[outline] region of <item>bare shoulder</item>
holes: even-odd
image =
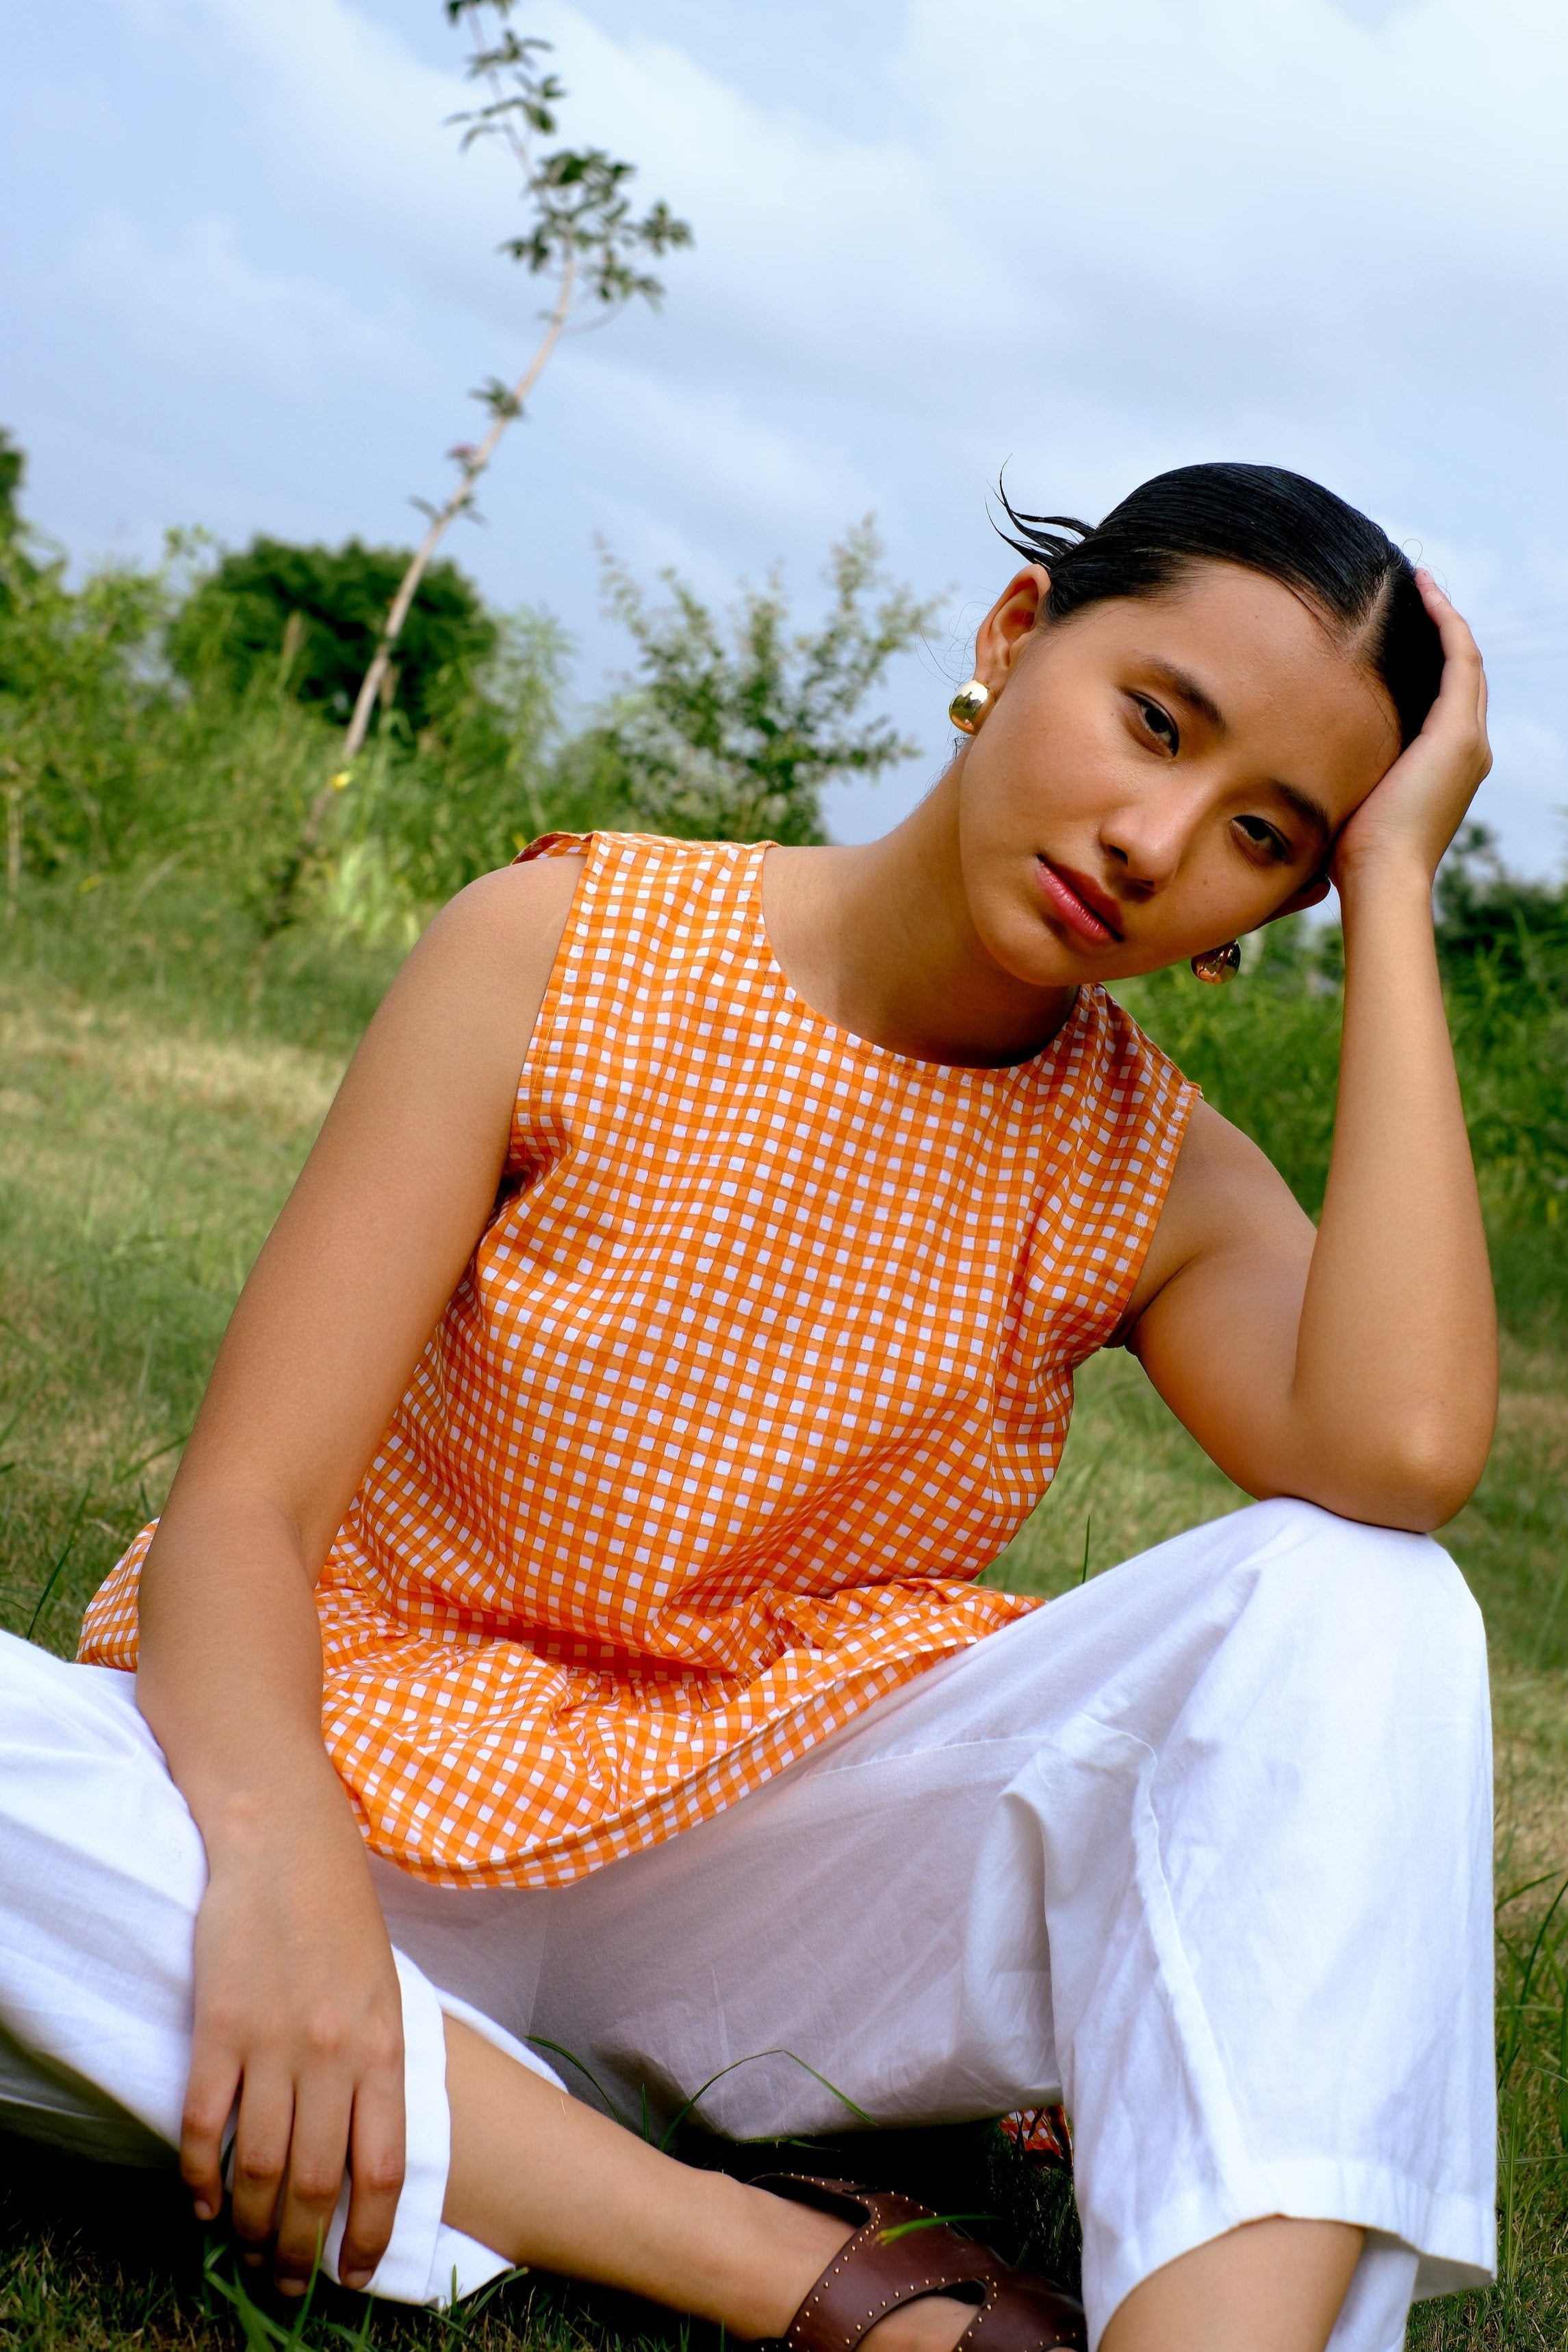
[[[1313,1228],[1281,1175],[1259,1146],[1204,1100],[1194,1105],[1162,1211],[1123,1328],[1130,1328],[1175,1277],[1205,1258],[1285,1248],[1293,1258],[1311,1247]]]
[[[484,1140],[484,1151],[505,1141],[517,1080],[549,982],[582,869],[580,858],[544,860],[485,875],[462,891],[434,919],[401,969],[353,1060],[330,1129],[359,1105],[378,1126],[395,1119],[405,1130],[417,1124]]]
[[[486,1033],[503,1055],[515,1055],[513,1075],[526,1052],[564,934],[583,864],[578,857],[562,857],[500,869],[470,883],[435,916],[404,962],[371,1031],[405,1033],[431,1023],[448,1033],[454,1048],[475,1045]]]
[[[530,1022],[545,994],[580,877],[583,860],[576,856],[543,859],[487,873],[466,887],[434,919],[410,960],[443,966],[450,963],[492,967],[494,978],[532,1000]]]

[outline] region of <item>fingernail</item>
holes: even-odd
[[[371,2273],[368,2270],[357,2267],[340,2272],[340,2284],[354,2291],[363,2291],[368,2285]]]
[[[279,2276],[277,2281],[277,2291],[286,2297],[298,2298],[305,2294],[305,2283],[296,2278]]]
[[[194,2204],[193,2210],[195,2217],[198,2221],[204,2223],[215,2219],[215,2209],[204,2200],[198,2200]]]

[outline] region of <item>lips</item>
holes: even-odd
[[[1051,910],[1067,928],[1086,943],[1102,945],[1119,940],[1123,935],[1116,922],[1114,903],[1085,878],[1070,869],[1058,867],[1040,856],[1036,862],[1042,894]]]

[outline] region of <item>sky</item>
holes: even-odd
[[[895,574],[945,601],[942,621],[890,678],[886,702],[922,750],[881,782],[832,789],[829,817],[840,839],[871,838],[902,815],[939,771],[972,629],[1011,569],[988,518],[999,468],[1020,507],[1095,517],[1163,467],[1221,456],[1287,464],[1328,481],[1435,569],[1478,627],[1492,678],[1495,769],[1477,804],[1518,871],[1561,873],[1568,848],[1568,145],[1560,130],[1568,32],[1563,0],[522,0],[515,21],[553,40],[567,140],[611,148],[694,226],[695,245],[664,266],[667,298],[565,344],[484,486],[484,529],[457,527],[448,545],[497,604],[548,604],[576,639],[584,697],[631,661],[602,606],[597,543],[644,578],[671,563],[717,604],[778,562],[803,619],[814,611],[826,551],[849,524],[874,512]],[[536,331],[540,289],[496,248],[520,223],[514,173],[497,151],[458,152],[464,42],[437,0],[80,0],[72,11],[9,10],[0,38],[0,415],[29,452],[26,510],[77,559],[156,556],[167,526],[202,524],[233,546],[252,536],[405,542],[420,525],[409,500],[443,495],[449,446],[478,436],[468,387],[517,371]]]

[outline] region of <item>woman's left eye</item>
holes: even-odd
[[[1253,816],[1240,816],[1234,821],[1250,845],[1262,850],[1274,861],[1289,863],[1292,855],[1291,845],[1276,828],[1266,821]]]
[[[1170,715],[1158,704],[1140,696],[1134,698],[1145,726],[1164,748],[1174,753],[1179,750],[1179,731]]]

